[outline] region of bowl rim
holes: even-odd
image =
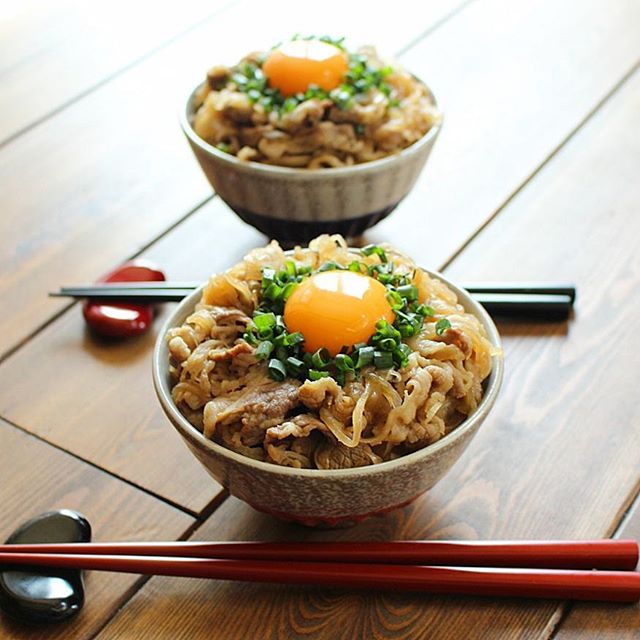
[[[438,108],[439,118],[423,136],[407,147],[399,151],[378,159],[343,167],[310,169],[295,167],[286,167],[251,161],[241,161],[234,155],[221,151],[198,136],[192,126],[190,118],[193,113],[193,103],[196,92],[204,85],[206,81],[199,82],[189,94],[186,103],[179,111],[179,120],[183,132],[190,142],[206,153],[213,156],[218,160],[235,168],[252,173],[301,179],[320,179],[324,177],[348,176],[373,170],[388,168],[402,159],[416,154],[425,146],[433,143],[441,130],[444,120],[444,114],[429,86],[417,77],[413,76],[418,82],[425,86],[433,103],[434,107]]]
[[[185,310],[189,309],[188,315],[199,299],[206,282],[180,302],[163,324],[154,346],[152,367],[153,381],[156,394],[166,415],[174,426],[187,441],[196,441],[200,447],[232,461],[263,472],[291,477],[322,478],[346,478],[354,476],[366,476],[416,463],[444,449],[484,420],[496,401],[502,382],[504,370],[504,361],[500,336],[494,322],[484,308],[463,289],[452,283],[440,273],[422,268],[428,275],[440,280],[453,291],[464,308],[478,318],[486,330],[489,340],[496,351],[492,357],[492,369],[487,381],[484,395],[474,413],[438,441],[423,448],[395,459],[368,466],[345,469],[297,469],[253,459],[228,449],[208,438],[188,421],[173,403],[167,379],[163,371],[168,369],[167,347],[165,338],[168,330],[176,325],[176,319],[185,316]]]

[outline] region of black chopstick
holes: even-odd
[[[491,315],[556,320],[566,319],[569,315],[576,295],[575,286],[567,284],[541,284],[494,283],[470,285],[467,290]],[[61,288],[59,292],[51,292],[49,296],[56,297],[89,298],[108,301],[155,303],[180,301],[198,287],[197,283],[147,282],[129,282],[125,283],[113,283]]]

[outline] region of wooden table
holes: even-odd
[[[640,3],[629,0],[540,0],[522,4],[503,0],[403,0],[389,7],[329,0],[302,12],[300,4],[231,0],[184,0],[180,3],[33,1],[5,3],[0,42],[1,315],[0,320],[0,494],[3,506],[0,538],[31,515],[62,506],[79,510],[92,521],[96,540],[174,539],[275,540],[640,537],[640,407],[639,398],[640,172]],[[176,106],[207,67],[299,32],[344,33],[357,42],[373,42],[430,83],[446,114],[443,132],[415,190],[391,217],[365,235],[366,242],[387,240],[456,280],[576,281],[579,291],[575,315],[568,323],[500,323],[506,354],[506,380],[496,408],[464,456],[434,489],[408,508],[343,531],[313,531],[276,521],[227,496],[199,467],[160,412],[150,381],[150,353],[156,334],[120,344],[99,343],[86,333],[78,305],[48,299],[46,293],[60,285],[90,281],[129,257],[144,256],[160,263],[172,279],[198,279],[229,265],[266,239],[237,219],[211,191],[178,130]],[[1,638],[502,638],[640,638],[640,607],[548,601],[439,597],[384,592],[369,593],[94,573],[88,576],[88,602],[77,618],[56,628],[24,628],[0,616]]]

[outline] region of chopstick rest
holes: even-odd
[[[55,622],[65,620],[77,614],[83,606],[85,594],[81,570],[70,568],[66,569],[26,570],[6,569],[0,557],[0,608],[12,617],[23,622]],[[6,542],[9,546],[24,543],[42,542],[87,543],[91,538],[91,528],[87,519],[76,511],[64,509],[39,515],[24,523],[13,532]]]
[[[154,315],[153,301],[128,301],[120,299],[102,300],[98,298],[91,297],[84,302],[82,311],[86,323],[93,332],[101,336],[109,338],[129,338],[143,334],[150,328]],[[155,265],[145,260],[134,260],[121,265],[101,278],[98,287],[107,285],[120,284],[129,284],[137,282],[152,282],[156,283],[166,280],[164,273]]]

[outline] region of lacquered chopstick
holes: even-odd
[[[475,299],[483,305],[488,312],[494,315],[555,319],[566,319],[570,314],[575,294],[575,288],[570,285],[525,285],[521,288],[517,285],[495,285],[472,285],[468,290]],[[195,287],[192,283],[183,283],[157,282],[155,283],[116,283],[62,288],[59,292],[49,293],[51,297],[91,298],[99,300],[116,300],[120,302],[137,302],[152,303],[180,301],[192,292]]]
[[[639,549],[636,540],[605,540],[579,541],[400,541],[378,542],[280,542],[276,543],[254,542],[134,542],[108,543],[79,543],[0,545],[0,563],[5,553],[36,553],[191,557],[248,560],[358,563],[410,564],[464,566],[519,567],[540,568],[633,570],[638,563]]]
[[[571,297],[567,295],[514,293],[481,293],[471,292],[472,297],[478,302],[492,315],[529,317],[553,320],[566,319],[569,315],[572,308]]]
[[[385,564],[323,563],[282,561],[233,560],[131,556],[2,553],[0,566],[31,566],[99,570],[150,575],[160,575],[321,586],[468,595],[634,602],[640,599],[640,573],[627,571],[584,571],[572,570],[441,567]]]
[[[63,287],[57,292],[49,293],[53,297],[91,297],[95,295],[111,296],[117,290],[130,290],[134,292],[143,291],[162,291],[184,290],[186,295],[203,283],[192,282],[152,281],[146,282],[136,281],[138,282],[117,282]],[[568,296],[571,302],[575,302],[576,292],[576,286],[569,284],[503,283],[478,283],[465,286],[463,287],[471,293],[483,293],[537,295],[549,295]]]

